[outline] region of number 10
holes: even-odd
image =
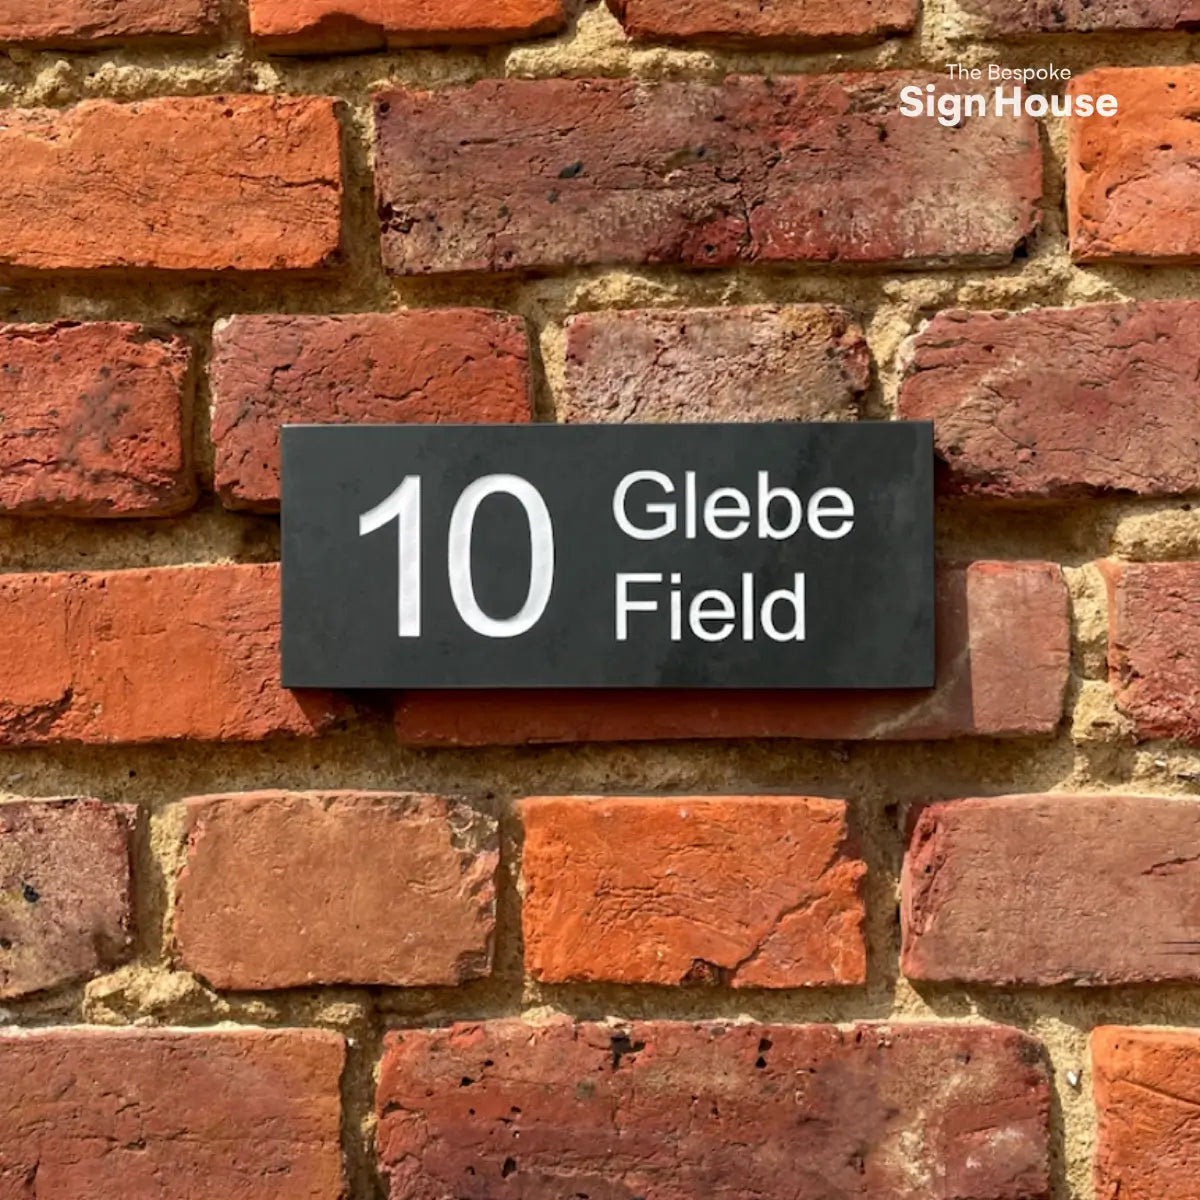
[[[526,480],[512,475],[489,475],[472,482],[461,494],[452,512],[448,535],[447,562],[450,593],[462,621],[475,632],[493,639],[511,639],[529,631],[543,616],[553,591],[555,566],[554,532],[550,513],[539,490]],[[517,614],[507,619],[495,619],[482,611],[475,594],[471,563],[475,517],[482,502],[493,495],[510,495],[522,505],[528,521],[531,557],[529,585],[525,602]],[[401,638],[420,638],[422,629],[422,581],[421,476],[408,476],[382,503],[359,517],[359,536],[368,536],[396,520],[398,525],[399,588],[398,593],[398,631]]]

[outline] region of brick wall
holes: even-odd
[[[1200,65],[1200,5],[1182,0],[775,0],[487,0],[5,0],[0,18],[0,811],[0,1197],[226,1200],[699,1200],[1199,1200],[1200,1190],[1200,544]],[[932,418],[939,448],[938,688],[925,694],[289,694],[278,686],[278,426],[285,421],[852,420]],[[947,63],[1044,67],[1076,71],[1075,90],[1118,94],[1120,118],[972,118],[956,129],[896,115],[899,88],[943,79]]]

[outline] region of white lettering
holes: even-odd
[[[628,594],[630,585],[639,584],[660,584],[664,581],[661,573],[625,573],[616,575],[616,641],[621,642],[628,641],[628,614],[632,612],[655,612],[659,609],[657,601],[649,600],[632,601]]]
[[[636,526],[630,521],[626,509],[626,502],[629,492],[634,485],[644,482],[657,484],[665,495],[673,495],[676,489],[669,477],[659,471],[645,470],[631,473],[624,478],[614,493],[613,504],[613,514],[619,529],[629,537],[643,541],[654,540],[669,536],[677,530],[677,518],[676,505],[664,503],[645,505],[646,515],[663,517],[662,523],[649,529]]]
[[[776,642],[804,641],[806,636],[805,589],[805,574],[797,573],[794,577],[794,585],[792,590],[785,589],[772,592],[763,601],[761,612],[761,623],[764,631],[770,639]],[[774,610],[776,605],[781,603],[791,607],[793,616],[791,629],[780,629],[775,622]]]

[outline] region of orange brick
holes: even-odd
[[[602,981],[667,984],[710,982],[742,987],[788,987],[863,983],[866,967],[861,882],[865,868],[848,844],[844,801],[781,797],[744,797],[667,799],[550,797],[524,800],[523,917],[527,970],[542,982]]]
[[[0,576],[0,600],[7,617],[0,631],[0,745],[56,743],[135,743],[182,739],[206,741],[256,741],[274,736],[312,734],[331,724],[343,712],[340,704],[322,694],[286,692],[279,684],[279,568],[275,565],[164,568],[93,573]]]
[[[156,99],[129,104],[90,100],[67,110],[10,110],[0,114],[0,264],[35,269],[85,270],[110,268],[194,271],[307,269],[326,265],[339,248],[341,207],[340,131],[329,98],[242,96]]]

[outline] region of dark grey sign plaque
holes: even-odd
[[[714,688],[920,688],[933,686],[933,431],[928,423],[883,422],[850,424],[567,426],[296,426],[283,431],[283,679],[292,688],[647,687]]]

